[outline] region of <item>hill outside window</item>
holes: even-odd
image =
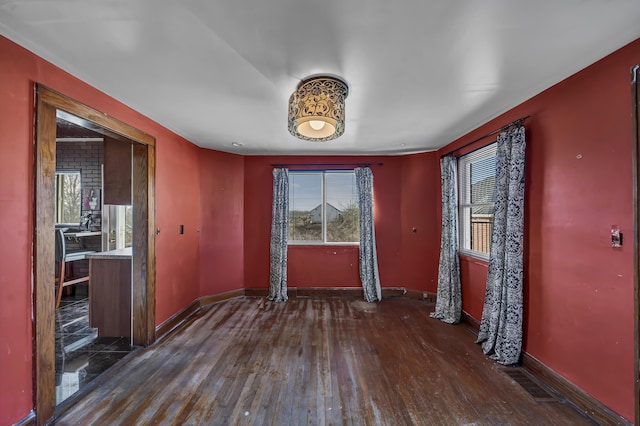
[[[496,143],[487,146],[463,156],[458,159],[459,196],[460,200],[459,207],[459,247],[460,253],[488,260],[489,256],[493,226],[496,176]]]
[[[359,244],[359,209],[355,173],[351,170],[344,171],[289,171],[289,233],[288,240],[290,245],[311,244]]]

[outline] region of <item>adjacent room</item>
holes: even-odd
[[[132,146],[129,141],[110,138],[61,118],[56,118],[55,167],[55,310],[56,406],[74,394],[131,351],[131,249],[134,232],[132,220],[131,173],[130,167]]]
[[[0,2],[0,265],[4,295],[0,300],[0,425],[56,424],[639,424],[638,185],[640,86],[640,4],[634,0],[616,2],[456,3],[412,0],[307,4],[192,0],[188,2]]]

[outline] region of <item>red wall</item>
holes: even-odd
[[[486,283],[488,272],[488,266],[486,261],[481,260],[466,256],[460,256],[460,264],[461,286],[463,297],[462,310],[474,318],[480,320],[482,315],[485,295]]]
[[[200,149],[189,142],[172,134],[167,134],[167,138],[160,138],[158,130],[149,133],[157,137],[156,168],[156,225],[161,231],[156,237],[156,324],[160,324],[199,297],[199,245],[200,235],[198,231],[200,224],[200,186],[198,169]],[[180,234],[180,225],[184,225],[184,234]]]
[[[199,295],[203,296],[244,288],[244,160],[242,156],[201,149],[199,153],[200,183],[201,214],[200,245],[200,282]]]
[[[31,324],[31,258],[33,194],[33,84],[39,82],[157,137],[156,222],[161,231],[157,239],[156,317],[158,325],[199,296],[242,287],[268,287],[269,245],[272,188],[271,163],[385,162],[383,167],[374,167],[376,226],[381,284],[435,292],[439,242],[439,156],[432,153],[393,157],[242,157],[202,150],[145,117],[0,36],[0,236],[0,288],[4,289],[0,304],[0,377],[4,378],[0,394],[0,423],[12,423],[24,417],[32,409]],[[632,44],[508,112],[441,150],[440,154],[524,115],[532,115],[526,124],[528,140],[525,297],[525,351],[628,419],[633,419],[633,298],[631,164],[631,132],[629,68],[640,60],[640,40]],[[293,247],[289,254],[289,285],[294,286],[359,286],[356,249],[346,247]],[[479,319],[486,276],[485,264],[461,260],[465,310]],[[616,223],[627,236],[624,248],[610,248],[609,228]],[[185,235],[178,234],[179,224],[185,225]]]
[[[130,124],[156,137],[157,144],[156,203],[156,221],[162,232],[157,239],[156,317],[158,323],[175,313],[198,296],[198,240],[196,232],[200,219],[198,160],[199,149],[161,126],[0,36],[0,236],[0,286],[2,293],[0,300],[0,375],[3,381],[0,391],[0,424],[10,424],[23,418],[32,410],[32,357],[31,348],[32,286],[33,168],[33,157],[34,83],[38,82]],[[178,235],[177,231],[179,224],[185,224],[185,235]]]
[[[436,291],[435,276],[437,272],[439,233],[434,204],[439,188],[439,173],[435,152],[411,156],[357,157],[298,157],[250,156],[245,158],[245,281],[247,287],[269,287],[269,250],[272,192],[272,164],[373,163],[383,162],[384,166],[372,166],[374,177],[374,209],[380,280],[383,287],[405,287],[418,290]],[[290,246],[288,253],[288,286],[293,287],[360,287],[357,246],[330,246]],[[411,227],[416,227],[418,231],[414,234]]]
[[[630,68],[640,61],[640,39],[524,103],[439,151],[443,153],[520,117],[530,115],[526,122],[527,134],[526,216],[525,221],[525,351],[627,419],[634,419],[634,329],[632,179],[632,130],[630,84]],[[463,306],[475,319],[480,319],[487,266],[462,258]],[[627,238],[623,248],[611,248],[610,231],[612,224],[618,225]]]
[[[0,287],[3,293],[0,302],[0,376],[5,384],[0,387],[0,424],[11,424],[26,415],[32,409],[31,310],[31,273],[33,206],[33,152],[32,148],[33,136],[33,85],[25,75],[36,73],[34,61],[25,60],[23,50],[0,37],[0,236],[0,271]]]
[[[440,168],[438,156],[432,152],[420,154],[410,155],[403,157],[401,196],[401,225],[402,251],[400,267],[402,274],[402,286],[409,289],[427,291],[435,293],[437,289],[437,280],[440,245],[440,228],[441,208],[438,199],[440,195]]]

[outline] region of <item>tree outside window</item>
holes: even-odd
[[[61,171],[56,173],[55,185],[56,201],[56,223],[79,224],[81,215],[81,176],[79,171]]]

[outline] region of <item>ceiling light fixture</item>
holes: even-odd
[[[316,141],[329,141],[337,138],[344,133],[345,125],[345,100],[348,95],[348,85],[342,80],[334,76],[312,76],[301,82],[289,99],[288,122],[289,132],[294,136],[303,140]]]

